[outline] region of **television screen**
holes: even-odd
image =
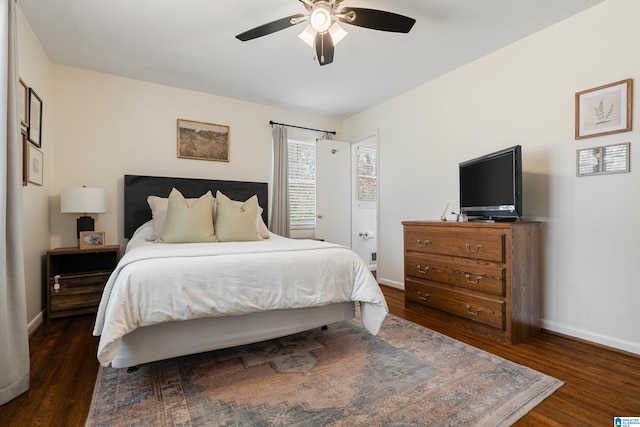
[[[460,194],[460,211],[470,217],[478,217],[488,219],[515,219],[521,216],[521,149],[519,145],[464,162],[459,164]]]

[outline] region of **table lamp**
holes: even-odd
[[[104,189],[84,187],[77,187],[63,188],[61,191],[61,213],[79,213],[84,214],[77,219],[77,237],[79,239],[81,231],[94,231],[94,219],[87,214],[90,213],[106,213],[106,192]]]

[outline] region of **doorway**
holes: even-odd
[[[326,140],[319,140],[316,146],[316,238],[349,247],[363,259],[375,274],[377,266],[377,226],[378,186],[377,182],[378,170],[378,133],[374,132],[354,139],[349,142]]]

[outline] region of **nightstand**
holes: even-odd
[[[47,315],[48,319],[96,312],[101,298],[104,287],[110,275],[116,267],[119,257],[120,245],[111,245],[103,248],[81,249],[72,247],[68,248],[57,248],[47,252]]]

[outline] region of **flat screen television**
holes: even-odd
[[[522,216],[522,170],[521,147],[518,145],[463,162],[459,164],[460,211],[470,220],[514,221]]]

